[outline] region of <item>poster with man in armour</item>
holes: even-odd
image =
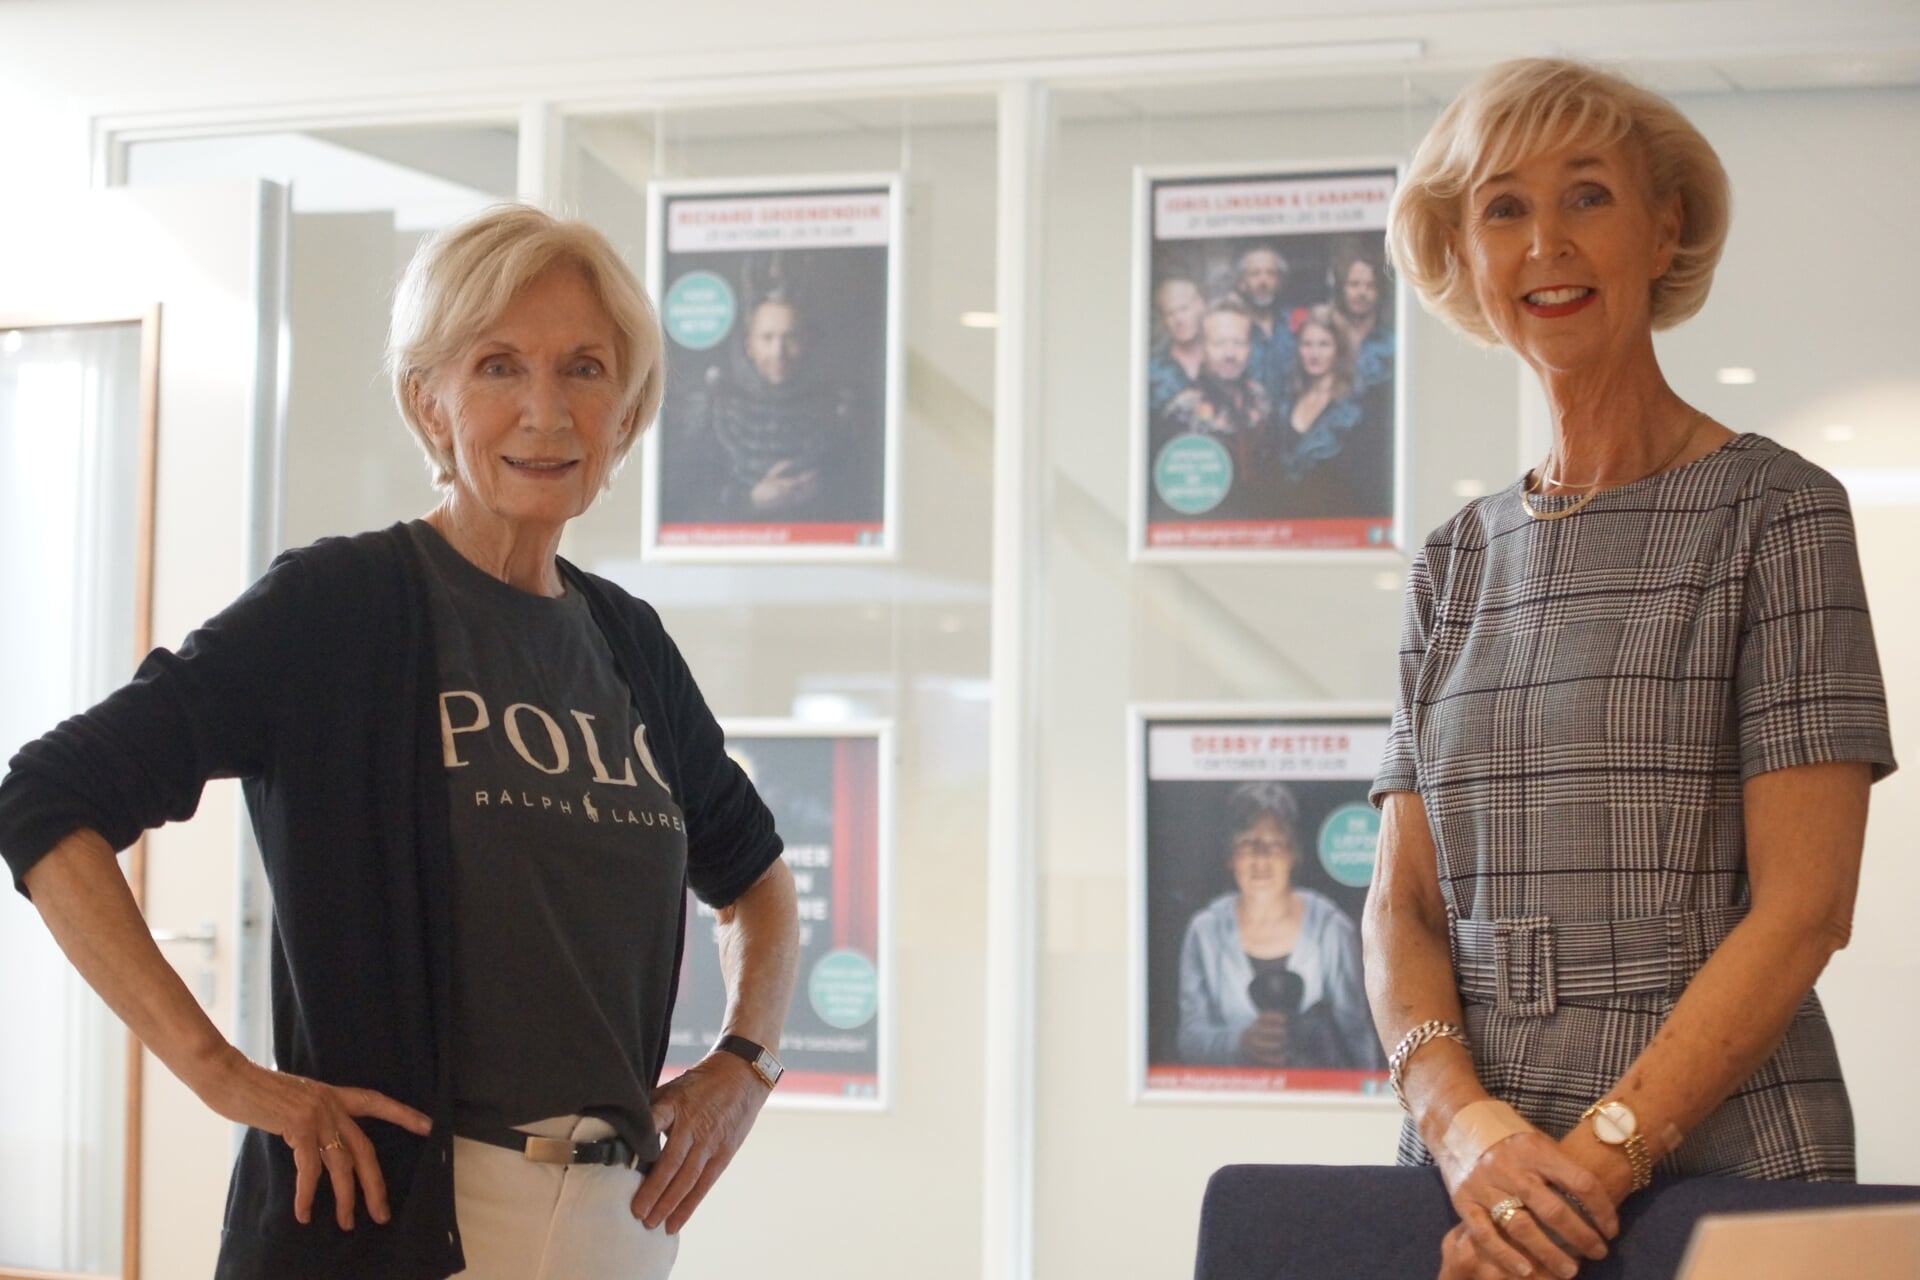
[[[896,553],[893,499],[899,385],[899,273],[902,203],[897,176],[818,182],[659,182],[652,185],[648,284],[660,310],[668,372],[659,422],[646,441],[643,552],[658,559],[888,559]]]

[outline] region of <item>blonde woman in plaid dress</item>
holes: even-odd
[[[1845,493],[1829,475],[1762,436],[1738,435],[1683,402],[1661,375],[1651,336],[1703,305],[1728,225],[1726,177],[1710,146],[1669,102],[1577,62],[1535,59],[1495,67],[1444,112],[1413,161],[1392,215],[1393,258],[1432,310],[1478,341],[1508,346],[1539,375],[1555,425],[1548,457],[1506,491],[1475,501],[1430,536],[1410,572],[1394,733],[1374,795],[1384,814],[1379,868],[1364,919],[1370,999],[1408,1114],[1401,1159],[1437,1162],[1461,1221],[1443,1242],[1441,1276],[1575,1275],[1580,1259],[1603,1257],[1623,1199],[1661,1172],[1836,1180],[1854,1177],[1852,1115],[1814,980],[1848,937],[1871,784],[1894,768],[1884,701]]]

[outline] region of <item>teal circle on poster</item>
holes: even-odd
[[[1213,439],[1199,434],[1184,434],[1170,441],[1162,448],[1154,463],[1153,480],[1155,490],[1167,505],[1180,514],[1197,515],[1212,510],[1224,500],[1233,480],[1233,462],[1226,449]]]
[[[668,335],[679,345],[694,350],[708,350],[724,340],[734,323],[736,307],[733,291],[723,278],[713,272],[701,270],[681,275],[668,289],[663,302],[662,317]]]
[[[878,988],[876,969],[871,959],[858,951],[842,949],[830,952],[815,963],[808,980],[808,996],[815,1013],[829,1026],[842,1030],[857,1028],[873,1020],[877,1010]]]
[[[1319,853],[1323,867],[1336,882],[1349,887],[1364,887],[1370,885],[1376,858],[1380,827],[1379,814],[1367,803],[1351,803],[1334,810],[1322,824],[1319,834]]]

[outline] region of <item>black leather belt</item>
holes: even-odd
[[[516,1152],[533,1162],[563,1165],[578,1164],[640,1168],[639,1158],[630,1144],[618,1136],[595,1141],[577,1142],[567,1138],[547,1138],[514,1129],[461,1128],[455,1131],[459,1136]]]

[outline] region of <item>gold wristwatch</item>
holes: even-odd
[[[747,1037],[729,1034],[721,1037],[713,1047],[713,1052],[725,1052],[741,1058],[748,1063],[769,1089],[775,1087],[784,1073],[784,1067],[771,1051]]]
[[[1639,1132],[1637,1117],[1627,1105],[1617,1100],[1602,1100],[1587,1108],[1580,1118],[1583,1122],[1591,1119],[1595,1136],[1604,1144],[1623,1149],[1632,1168],[1632,1191],[1644,1189],[1651,1181],[1653,1162],[1643,1137]]]

